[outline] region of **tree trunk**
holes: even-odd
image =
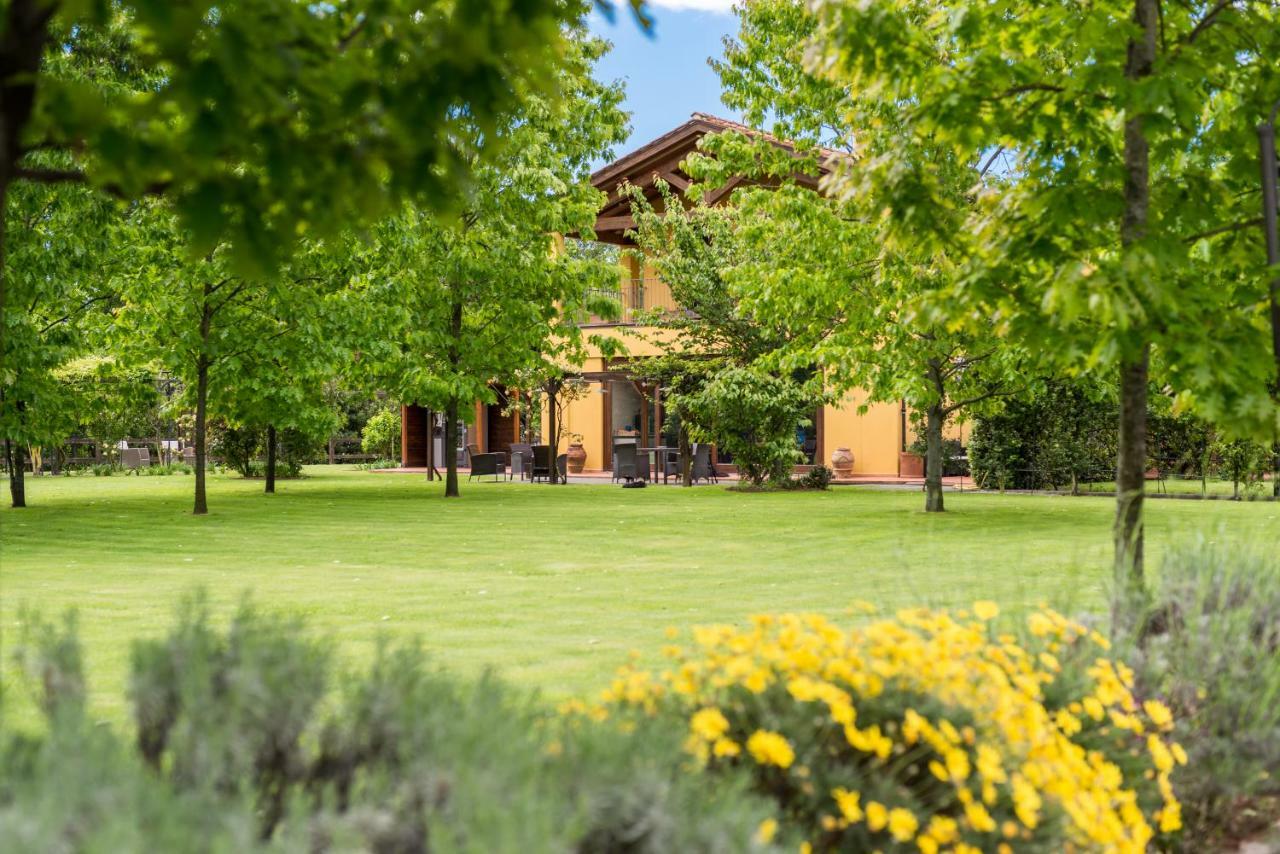
[[[1120,381],[1120,406],[1116,487],[1117,504],[1114,526],[1115,574],[1117,595],[1129,596],[1141,593],[1143,586],[1143,512],[1146,463],[1146,441],[1149,347],[1143,346],[1139,359],[1122,362]]]
[[[267,454],[265,480],[265,486],[264,490],[266,494],[275,494],[275,489],[277,446],[277,432],[274,425],[267,425]]]
[[[456,397],[450,397],[447,403],[445,413],[446,422],[445,427],[446,481],[445,497],[459,497],[459,490],[457,467],[458,445],[458,432],[457,427],[460,402]],[[463,305],[459,291],[455,287],[452,291],[452,298],[450,320],[450,336],[447,354],[447,361],[452,372],[456,377],[461,361],[461,338],[463,330]]]
[[[557,415],[558,382],[550,379],[547,386],[548,407],[549,453],[550,460],[549,483],[554,484],[558,482],[558,470],[557,461],[559,441],[559,425]]]
[[[944,372],[945,364],[940,358],[930,358],[927,363],[927,379],[934,392],[934,399],[926,409],[926,448],[925,471],[926,512],[945,512],[942,488],[943,467],[942,454],[943,429],[947,415],[945,377]]]
[[[13,443],[6,439],[6,454],[10,470],[10,482],[11,504],[12,508],[25,508],[25,467],[23,446],[21,442]]]
[[[680,474],[682,486],[692,487],[693,483],[692,476],[692,451],[690,439],[687,427],[683,418],[681,418],[678,435],[678,453],[681,470]]]
[[[942,483],[943,471],[942,446],[945,415],[943,402],[940,400],[927,408],[925,477],[926,497],[925,512],[944,512],[944,504]]]
[[[206,357],[202,355],[198,358],[197,371],[197,393],[194,434],[195,452],[195,491],[193,515],[204,515],[208,514],[206,492],[206,463],[207,455],[206,446],[207,434],[206,429],[208,385],[208,365]]]
[[[1150,344],[1142,340],[1136,354],[1124,357],[1120,364],[1120,424],[1117,463],[1116,511],[1114,529],[1116,595],[1128,597],[1143,590],[1143,523],[1142,518],[1146,462],[1147,392]],[[1121,223],[1121,241],[1126,250],[1146,238],[1149,209],[1149,145],[1145,135],[1142,114],[1130,105],[1126,109],[1124,128],[1124,210]],[[1159,21],[1158,0],[1134,0],[1134,20],[1140,33],[1128,42],[1125,75],[1131,82],[1151,76],[1154,68]]]
[[[459,490],[457,464],[458,448],[458,432],[457,428],[459,404],[456,398],[449,398],[445,408],[445,423],[444,440],[446,460],[446,480],[445,497],[459,497]]]

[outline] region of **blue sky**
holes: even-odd
[[[615,48],[598,65],[598,77],[603,80],[624,79],[626,87],[625,109],[631,113],[632,136],[614,152],[619,156],[680,125],[695,110],[734,119],[741,116],[721,104],[719,79],[707,64],[708,57],[722,54],[722,37],[736,32],[736,18],[731,11],[731,0],[648,0],[647,6],[654,21],[652,31],[645,35],[625,8],[619,8],[612,24],[597,13],[591,14],[591,30],[612,42]],[[616,7],[626,7],[626,2],[618,2]]]

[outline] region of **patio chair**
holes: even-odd
[[[491,475],[496,479],[501,479],[505,474],[506,466],[501,454],[495,453],[472,453],[469,480],[478,476]]]
[[[681,454],[677,451],[664,452],[661,469],[664,481],[669,477],[673,476],[679,478],[681,474]]]
[[[551,447],[547,445],[533,445],[532,450],[532,461],[530,469],[530,480],[535,483],[540,477],[549,481],[551,474]]]
[[[149,449],[143,448],[127,448],[122,451],[121,457],[121,461],[124,467],[131,470],[146,466],[150,466],[150,458]]]
[[[701,479],[714,483],[718,482],[717,473],[712,463],[710,454],[711,448],[709,444],[701,443],[694,445],[691,469],[691,478],[694,483]]]
[[[532,465],[533,451],[533,445],[524,443],[511,443],[510,448],[510,464],[509,475],[513,478],[518,475],[522,480],[527,475]]]
[[[188,446],[182,450],[182,458],[184,463],[190,466],[194,466],[196,462],[196,454],[194,446]]]
[[[638,470],[641,466],[641,462],[638,458],[636,444],[620,444],[614,446],[613,459],[613,478],[615,482],[620,479],[631,480],[636,479]]]
[[[468,461],[482,453],[478,444],[472,443],[466,444],[466,454]]]

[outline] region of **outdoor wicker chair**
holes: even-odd
[[[471,457],[469,480],[478,476],[491,475],[498,479],[504,478],[506,468],[502,453],[473,453]]]

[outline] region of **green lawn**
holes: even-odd
[[[78,607],[96,713],[109,720],[125,718],[124,684],[131,638],[163,632],[182,594],[202,586],[223,615],[248,591],[261,604],[307,615],[315,629],[336,639],[348,661],[367,656],[378,634],[415,635],[446,665],[469,674],[491,664],[510,678],[556,696],[591,691],[602,685],[633,648],[655,657],[666,627],[736,620],[756,611],[802,609],[838,614],[855,598],[891,607],[919,603],[946,605],[993,597],[1011,611],[1046,598],[1067,609],[1094,608],[1104,602],[1112,504],[1104,498],[948,494],[946,515],[925,516],[919,492],[837,488],[827,493],[739,494],[714,487],[625,490],[609,485],[465,484],[461,500],[447,502],[425,477],[318,468],[265,497],[260,484],[217,475],[211,479],[210,517],[190,516],[190,476],[35,479],[29,482],[30,509],[0,511],[0,627],[8,650],[24,603],[51,613]],[[1206,531],[1211,537],[1274,538],[1280,529],[1280,504],[1153,500],[1149,505],[1150,552],[1156,557],[1173,540]],[[16,718],[30,719],[30,703],[17,691]],[[11,688],[15,672],[6,650],[3,675]]]

